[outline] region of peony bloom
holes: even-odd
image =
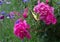
[[[30,29],[29,23],[28,25],[26,21],[27,20],[18,19],[15,24],[14,27],[14,33],[18,38],[23,39],[25,38],[23,37],[27,37],[29,40],[31,37],[31,36],[28,31],[28,29]]]
[[[27,15],[28,11],[28,8],[25,8],[24,10],[23,17],[26,18],[28,17],[28,13]]]
[[[57,21],[53,14],[48,14],[50,15],[47,15],[45,19],[43,20],[47,25],[48,23],[48,25],[52,23],[52,24],[56,24]]]
[[[56,24],[57,21],[55,16],[54,15],[54,8],[50,6],[49,5],[42,2],[40,3],[39,3],[35,6],[33,10],[34,12],[39,14],[40,16],[40,20],[41,20],[47,24],[47,25],[53,23],[51,24]],[[45,0],[47,1],[49,0]],[[38,0],[38,1],[39,1],[40,0]]]

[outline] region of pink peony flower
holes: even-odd
[[[31,36],[29,32],[28,33],[28,29],[30,29],[30,25],[28,24],[27,24],[26,20],[18,19],[15,24],[14,27],[14,33],[18,38],[23,39],[25,38],[23,37],[27,37],[29,40],[31,37]]]
[[[39,14],[40,16],[40,20],[41,20],[47,24],[47,25],[53,23],[51,24],[56,24],[57,21],[55,16],[54,15],[54,8],[48,5],[49,4],[42,3],[44,2],[39,3],[39,0],[38,1],[38,3],[33,9],[34,12]],[[47,1],[49,0],[45,0]]]
[[[27,15],[28,11],[28,8],[25,8],[24,10],[23,17],[26,18],[28,17],[28,13]]]

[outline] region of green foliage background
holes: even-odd
[[[38,21],[38,22],[33,19],[32,15],[30,10],[33,10],[34,5],[38,4],[37,3],[37,0],[30,0],[29,2],[25,3],[22,2],[22,0],[10,0],[12,3],[9,5],[4,4],[1,6],[0,7],[0,11],[4,10],[7,14],[8,13],[11,11],[15,11],[14,10],[19,12],[26,7],[30,7],[28,8],[30,9],[28,14],[29,14],[28,18],[26,19],[27,21],[31,26],[31,30],[30,31],[32,38],[29,40],[28,41],[25,37],[24,42],[60,42],[60,12],[57,10],[60,10],[60,5],[55,4],[58,2],[60,2],[60,0],[51,0],[53,1],[48,3],[53,6],[55,8],[55,12],[54,12],[57,19],[57,24],[55,25],[50,25],[48,26],[41,21]],[[13,32],[13,28],[15,20],[19,18],[17,15],[14,20],[9,19],[8,20],[5,16],[4,21],[0,22],[0,42],[21,42],[21,40],[14,35]],[[40,0],[44,2],[46,1],[44,0]],[[7,8],[8,8],[8,9],[7,10]]]

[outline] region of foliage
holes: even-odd
[[[37,3],[37,0],[29,0],[29,2],[26,2],[26,3],[21,0],[11,0],[11,4],[9,4],[9,5],[4,2],[3,5],[0,5],[0,11],[4,11],[7,13],[4,15],[6,15],[11,11],[17,11],[21,13],[21,11],[24,12],[22,11],[25,7],[29,7],[29,10],[28,15],[29,15],[27,19],[26,19],[28,23],[29,23],[31,27],[30,32],[32,36],[33,37],[29,40],[28,41],[25,37],[24,41],[27,42],[60,42],[60,5],[58,5],[55,3],[60,2],[60,0],[52,0],[52,2],[49,1],[49,4],[55,8],[55,12],[54,12],[57,19],[57,24],[55,25],[47,25],[45,24],[41,21],[36,21],[33,17],[31,11],[32,10],[33,10],[34,5],[38,4]],[[7,19],[6,16],[5,16],[4,20],[0,22],[0,42],[18,42],[22,41],[13,34],[13,30],[14,22],[20,17],[17,16],[13,19]],[[44,0],[40,0],[44,2],[46,1]],[[21,14],[21,15],[22,15],[23,14]]]

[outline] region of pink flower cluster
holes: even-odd
[[[28,31],[30,29],[30,25],[28,24],[27,24],[26,20],[24,20],[20,18],[20,19],[17,20],[14,26],[14,33],[18,38],[23,39],[25,38],[23,37],[27,37],[29,40],[31,37],[31,36]]]
[[[35,6],[33,10],[34,12],[39,14],[40,16],[40,20],[41,20],[47,24],[48,25],[52,23],[52,24],[56,24],[57,21],[55,16],[54,15],[54,8],[50,6],[49,5],[44,3],[44,2],[39,3],[39,0],[38,0],[38,4]]]

